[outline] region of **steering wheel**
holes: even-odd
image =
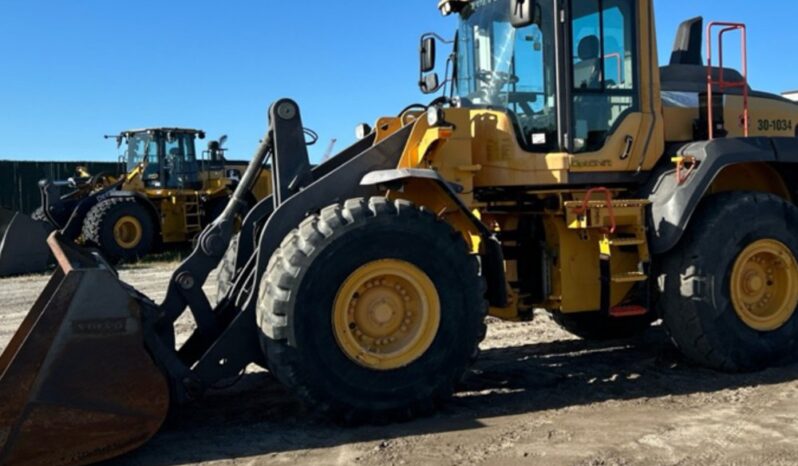
[[[500,83],[501,85],[508,84],[515,84],[519,82],[520,78],[515,75],[510,73],[492,70],[480,70],[477,74],[477,79],[489,85]]]

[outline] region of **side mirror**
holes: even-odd
[[[427,73],[435,69],[436,57],[436,41],[434,37],[430,36],[427,36],[422,38],[420,53],[421,63],[421,73]]]
[[[222,135],[219,140],[219,144],[220,148],[224,146],[228,139],[228,137],[225,133],[225,135]]]
[[[439,77],[437,73],[430,73],[423,76],[419,84],[421,91],[426,94],[430,94],[435,92],[440,89]]]
[[[510,17],[512,26],[516,28],[523,28],[531,25],[540,23],[540,9],[537,4],[537,0],[510,0]]]

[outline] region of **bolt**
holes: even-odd
[[[179,274],[175,281],[185,290],[189,290],[193,288],[195,284],[194,278],[192,274],[188,272],[184,272]]]
[[[406,325],[410,325],[411,321],[409,318],[407,318],[404,320],[404,324]]]
[[[404,296],[403,298],[405,302],[410,302],[411,298],[408,296]]]
[[[408,326],[404,325],[402,326],[401,326],[400,330],[403,332],[407,332],[407,327]]]

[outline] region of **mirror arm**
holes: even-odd
[[[439,41],[444,44],[452,44],[455,42],[454,39],[448,40],[444,38],[436,33],[432,32],[428,32],[423,34],[422,33],[421,39],[422,41],[427,38],[429,37],[433,37],[437,39]]]

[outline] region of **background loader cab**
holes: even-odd
[[[190,129],[149,129],[145,130],[126,131],[118,136],[119,145],[126,141],[126,152],[119,158],[125,161],[126,173],[132,172],[141,164],[146,165],[142,176],[145,186],[152,188],[196,189],[202,185],[200,163],[197,158],[195,143],[196,138],[204,139],[204,132]]]

